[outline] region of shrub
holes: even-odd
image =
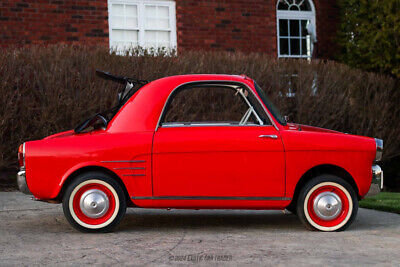
[[[385,72],[400,78],[400,2],[397,0],[374,1],[366,0],[340,0],[341,22],[338,39],[341,50],[340,60],[345,63],[358,68],[368,70]]]
[[[74,128],[80,122],[92,114],[106,109],[112,106],[116,99],[116,93],[119,85],[96,77],[94,69],[102,69],[118,74],[151,80],[170,75],[196,73],[216,73],[245,74],[255,79],[281,110],[283,114],[291,114],[295,122],[323,127],[345,132],[381,138],[385,141],[384,159],[387,160],[400,154],[400,115],[399,98],[400,90],[396,90],[398,85],[395,80],[389,77],[352,69],[344,65],[328,61],[279,60],[262,54],[252,54],[248,55],[217,52],[184,52],[175,57],[171,57],[160,54],[156,56],[134,53],[130,56],[121,56],[110,54],[106,48],[59,46],[48,47],[12,48],[3,49],[0,54],[0,168],[12,168],[16,166],[16,152],[18,145],[27,140],[39,139],[56,132]],[[290,93],[295,93],[294,97],[287,97]]]

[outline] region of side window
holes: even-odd
[[[230,86],[212,85],[200,85],[185,88],[174,92],[170,99],[162,119],[162,126],[194,125],[211,124],[226,125],[255,125],[264,124],[257,113],[250,104],[248,98],[249,92],[243,89]]]

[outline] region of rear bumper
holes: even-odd
[[[366,197],[372,196],[378,194],[383,188],[383,172],[379,165],[373,165],[372,168],[372,179],[370,188],[367,194],[366,193]]]
[[[29,189],[27,185],[26,179],[25,170],[24,168],[21,168],[19,172],[17,174],[17,183],[20,191],[24,193],[25,194],[31,195],[32,194]]]

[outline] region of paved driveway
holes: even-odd
[[[120,264],[141,265],[145,264],[154,265],[188,264],[213,265],[221,264],[236,265],[250,264],[255,265],[321,265],[364,265],[373,264],[400,265],[400,215],[361,209],[355,222],[346,232],[334,233],[308,232],[301,224],[297,217],[289,213],[285,214],[280,211],[198,210],[171,210],[129,209],[126,217],[114,233],[102,234],[82,234],[72,229],[64,217],[61,206],[33,201],[28,197],[18,192],[0,192],[0,265],[22,264],[37,265]]]

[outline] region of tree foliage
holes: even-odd
[[[372,71],[384,72],[400,78],[400,0],[339,0],[341,11],[341,24],[338,37],[341,52],[339,56],[339,60],[351,66],[362,69]]]

